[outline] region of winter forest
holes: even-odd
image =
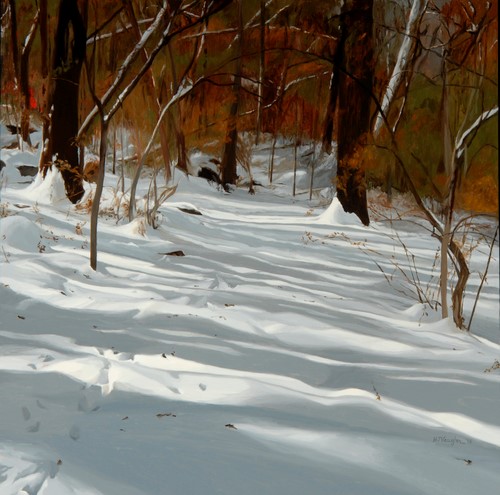
[[[500,484],[500,343],[498,157],[498,0],[50,0],[3,0],[1,5],[0,240],[0,495],[200,495],[417,495],[493,493]]]

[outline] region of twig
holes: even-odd
[[[4,255],[5,259],[7,263],[10,263],[10,259],[9,261],[7,254],[3,245],[2,246],[2,251]]]

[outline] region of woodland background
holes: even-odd
[[[187,172],[190,151],[205,150],[222,162],[223,183],[235,183],[236,134],[249,132],[257,143],[265,136],[281,136],[299,142],[310,140],[323,143],[324,152],[332,152],[332,142],[339,141],[339,162],[359,176],[351,186],[345,176],[343,187],[380,186],[389,193],[394,188],[405,191],[410,179],[421,196],[429,196],[442,203],[449,197],[455,159],[458,163],[456,204],[470,211],[494,213],[498,210],[498,180],[497,117],[486,113],[497,107],[498,29],[497,25],[498,1],[426,0],[388,2],[384,0],[336,2],[265,0],[184,2],[67,0],[13,1],[2,2],[2,118],[20,122],[27,141],[29,122],[46,125],[46,136],[52,138],[40,166],[50,165],[55,155],[81,173],[85,164],[77,162],[76,145],[89,144],[100,131],[95,115],[96,97],[100,98],[111,128],[110,135],[118,148],[117,129],[124,127],[131,131],[139,161],[164,106],[169,105],[147,164],[164,169],[168,181],[173,165]],[[77,93],[56,87],[62,72],[71,79]],[[81,198],[80,184],[71,194]],[[148,40],[143,35],[147,29],[152,31]],[[462,137],[467,145],[455,146]],[[125,89],[136,84],[128,94]]]

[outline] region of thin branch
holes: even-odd
[[[87,36],[87,45],[93,44],[102,39],[110,37],[115,33],[107,33],[98,37],[97,34],[113,21],[123,10],[125,6],[122,6],[107,19],[102,25],[97,28],[94,32]],[[142,22],[148,22],[149,20]]]
[[[475,131],[485,122],[494,116],[498,113],[498,106],[482,113],[474,122],[470,127],[463,132],[461,136],[457,136],[455,147],[456,151],[456,155],[457,159],[461,158],[465,150],[466,146],[470,145],[470,143],[466,143],[467,138]]]

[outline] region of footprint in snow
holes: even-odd
[[[80,430],[78,426],[74,425],[70,428],[69,433],[69,435],[71,439],[76,441],[77,440],[80,438]]]
[[[82,396],[78,403],[78,411],[84,412],[86,413],[98,411],[100,407],[97,405],[90,399],[86,396]]]
[[[33,425],[28,427],[27,430],[28,432],[33,433],[37,433],[40,429],[40,425],[41,425],[40,421],[38,421]]]
[[[24,421],[28,421],[30,420],[32,416],[31,412],[28,407],[24,406],[22,408],[22,414]],[[38,421],[36,423],[27,427],[26,430],[27,431],[31,433],[35,433],[39,431],[40,429],[41,423],[42,422]]]
[[[117,358],[120,361],[124,361],[133,360],[134,358],[134,354],[126,352],[121,352],[123,353],[118,353]]]

